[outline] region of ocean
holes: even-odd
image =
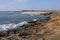
[[[18,11],[0,11],[0,31],[4,31],[9,29],[13,29],[21,26],[25,24],[28,24],[28,22],[33,20],[34,19],[44,19],[48,17],[49,16],[44,16],[42,15],[40,16],[32,14],[24,14]]]

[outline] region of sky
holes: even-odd
[[[0,11],[14,11],[27,10],[60,10],[60,0],[0,0]]]

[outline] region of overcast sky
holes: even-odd
[[[60,10],[60,0],[0,0],[0,11],[16,11],[28,9],[29,11],[29,9],[32,10]]]

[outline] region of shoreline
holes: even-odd
[[[14,34],[18,34],[18,38],[20,34],[20,39],[22,37],[22,39],[28,38],[26,37],[26,34],[28,37],[29,35],[32,36],[32,34],[37,34],[35,33],[34,29],[36,27],[35,25],[37,25],[37,26],[39,25],[44,28],[43,26],[45,24],[45,22],[47,22],[49,19],[44,19],[44,20],[36,20],[36,21],[31,21],[31,22],[28,22],[29,24],[26,24],[26,25],[21,26],[22,27],[22,29],[19,28],[19,27],[17,29],[12,29],[12,30],[11,29],[7,31],[2,31],[0,33],[1,40],[2,38],[6,37],[5,39],[8,37],[8,38],[10,38],[9,36],[13,37],[14,35],[17,36],[17,35]],[[30,28],[34,28],[31,30]],[[35,26],[35,27],[32,26]],[[31,31],[29,32],[29,31]],[[13,36],[12,35],[13,34]],[[13,40],[13,38],[12,39]],[[16,38],[16,39],[18,39]],[[37,30],[37,29],[36,29]],[[25,36],[24,36],[25,35]],[[24,37],[23,36],[24,36]]]
[[[40,15],[50,15],[52,13],[48,12],[20,12],[23,14],[29,14]]]
[[[49,40],[53,38],[55,36],[59,34],[60,34],[60,28],[59,30],[60,26],[60,13],[56,12],[58,13],[54,12],[51,14],[49,19],[42,20],[32,21],[28,23],[30,24],[26,25],[20,26],[24,28],[20,29],[16,29],[15,31],[15,29],[7,31],[0,32],[0,34],[1,40],[5,39],[3,40],[7,39],[8,40]]]
[[[42,10],[21,10],[20,12],[23,14],[30,14],[41,15],[50,15],[52,11]]]

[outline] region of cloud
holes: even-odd
[[[18,1],[17,0],[13,2],[10,2],[3,4],[0,5],[0,11],[13,11],[20,10],[28,8],[27,7],[26,3],[22,1],[19,1],[19,4]],[[21,2],[21,3],[20,4],[20,2]]]
[[[27,2],[27,0],[15,0],[15,2],[22,2],[20,3],[24,2]]]
[[[25,9],[27,8],[26,2],[28,1],[26,0],[14,0],[14,1],[6,3],[2,4],[4,3],[0,4],[0,11],[12,11]]]
[[[37,10],[35,9],[39,10],[37,9],[41,10],[44,9],[42,10],[46,9],[44,10],[56,9],[60,9],[59,6],[60,8],[60,4],[58,3],[40,3],[40,1],[37,3],[36,1],[26,0],[12,0],[14,1],[10,0],[12,1],[7,0],[9,1],[7,2],[0,3],[0,11],[12,11],[19,10],[17,11],[22,10],[28,9],[33,10],[33,9]]]

